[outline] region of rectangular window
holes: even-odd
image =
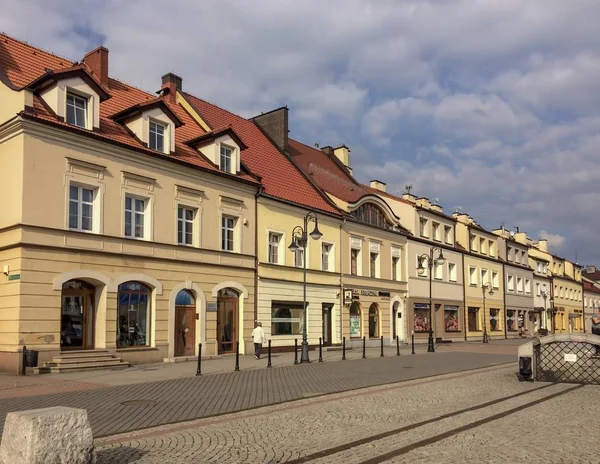
[[[67,123],[73,125],[84,128],[87,128],[87,112],[88,100],[85,98],[71,93],[67,93],[66,102],[66,109]]]
[[[458,306],[444,305],[444,322],[445,332],[460,332],[459,321],[459,310]]]
[[[488,283],[489,283],[488,276],[488,270],[486,269],[482,269],[481,272],[481,284],[482,286]]]
[[[523,293],[523,280],[521,277],[517,277],[517,292],[519,293]]]
[[[157,151],[164,152],[164,138],[165,126],[154,121],[150,121],[149,128],[149,148]]]
[[[486,241],[484,238],[480,238],[479,242],[480,252],[482,254],[487,254]]]
[[[512,247],[507,247],[507,258],[509,262],[513,262],[514,260],[514,251]]]
[[[507,331],[515,332],[518,330],[517,327],[517,315],[515,310],[507,310],[507,322],[506,320]]]
[[[451,244],[453,243],[452,236],[452,227],[450,226],[444,226],[444,239],[447,244]]]
[[[331,244],[323,243],[322,246],[322,270],[325,271],[329,271],[330,269],[330,260],[331,256],[332,246]]]
[[[434,263],[434,278],[439,280],[443,279],[443,263],[435,262]]]
[[[471,331],[479,331],[479,307],[468,307],[468,330]]]
[[[232,159],[233,149],[227,146],[221,145],[220,148],[220,169],[226,172],[232,172],[231,165],[232,167]]]
[[[478,244],[477,238],[473,235],[471,235],[470,238],[470,251],[474,252],[477,251],[477,242]]]
[[[370,253],[370,278],[374,278],[378,277],[378,271],[377,267],[378,263],[378,254],[376,253]]]
[[[519,250],[515,250],[515,262],[517,263],[521,263],[521,251]]]
[[[429,304],[423,303],[414,303],[413,311],[414,313],[414,320],[413,329],[415,333],[429,332],[431,327],[429,317]]]
[[[178,245],[193,245],[193,237],[194,221],[196,214],[196,210],[184,207],[178,207]]]
[[[508,291],[514,291],[514,278],[512,275],[508,275],[510,276],[507,276],[507,287]]]
[[[234,244],[235,229],[238,219],[234,217],[224,215],[222,218],[221,230],[222,248],[223,251],[234,251]]]
[[[499,273],[495,271],[492,271],[492,285],[494,289],[498,289],[499,287]]]
[[[543,264],[539,262],[537,262],[536,267],[536,269],[538,273],[542,273],[543,271]]]
[[[356,249],[351,249],[351,274],[356,276],[357,274],[358,276],[357,270],[358,272],[358,261],[360,250]]]
[[[500,310],[498,309],[491,308],[489,311],[490,323],[490,327],[491,331],[502,331],[500,322],[501,320],[500,314]]]
[[[93,215],[95,194],[95,190],[90,188],[82,187],[74,185],[70,185],[69,192],[69,228],[74,230],[87,231],[93,231]]]
[[[125,201],[125,229],[124,234],[126,237],[137,238],[145,238],[145,216],[147,201],[148,200],[126,196]]]
[[[304,250],[301,246],[295,251],[294,256],[294,263],[295,267],[303,268],[304,264]]]
[[[449,263],[448,266],[449,280],[453,282],[456,282],[457,280],[457,275],[456,264],[454,263]]]
[[[420,229],[420,235],[423,237],[428,237],[427,228],[428,223],[427,219],[423,218],[421,218],[419,219]]]
[[[441,241],[441,233],[440,224],[435,222],[432,222],[433,238],[433,239],[437,241]]]
[[[392,257],[392,279],[396,281],[400,281],[399,268],[399,264],[400,258],[398,257]]]
[[[279,264],[279,255],[280,255],[279,251],[282,235],[278,233],[270,232],[268,237],[269,241],[268,246],[268,262],[270,263]]]
[[[272,305],[271,322],[271,335],[275,336],[288,335],[300,335],[303,330],[302,324],[303,322],[303,309],[302,304],[284,304],[278,303]]]
[[[525,279],[525,292],[528,294],[532,293],[531,292],[531,283],[529,279]]]
[[[476,267],[470,266],[469,269],[469,284],[472,285],[477,285],[477,271]]]
[[[496,254],[495,249],[495,242],[490,240],[488,246],[489,254],[491,257],[495,257]]]
[[[536,283],[535,285],[536,291],[536,295],[539,296],[541,295],[541,288],[540,283]]]

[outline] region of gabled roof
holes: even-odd
[[[44,73],[27,85],[27,88],[39,92],[54,84],[60,80],[72,77],[79,77],[87,83],[99,96],[101,101],[107,100],[110,96],[109,90],[107,90],[97,78],[92,74],[90,69],[84,64],[77,64],[67,68],[65,68],[54,70],[47,68]]]
[[[34,91],[33,106],[25,108],[19,115],[25,118],[31,119],[85,136],[91,137],[141,152],[147,155],[181,164],[235,180],[239,180],[258,186],[257,177],[246,168],[240,173],[236,175],[221,171],[203,155],[185,143],[206,133],[201,126],[179,105],[136,88],[110,77],[107,84],[102,86],[112,97],[100,103],[100,126],[91,130],[83,129],[66,123],[57,117],[44,102],[38,93]],[[13,90],[23,89],[31,85],[36,89],[37,84],[59,75],[64,76],[72,72],[82,73],[97,82],[97,77],[85,63],[79,64],[67,59],[59,57],[4,34],[0,34],[0,80]],[[175,131],[175,152],[168,155],[149,149],[122,124],[110,117],[124,113],[134,108],[144,108],[157,104],[182,124]]]
[[[263,184],[264,194],[305,207],[336,215],[341,215],[340,211],[312,185],[286,155],[280,152],[254,123],[204,100],[184,92],[182,94],[190,105],[196,110],[207,123],[214,127],[230,126],[248,148],[241,153],[242,160],[252,171],[260,176]]]
[[[229,135],[237,144],[240,148],[241,151],[247,148],[247,147],[241,139],[236,133],[230,125],[224,127],[218,128],[197,137],[193,139],[188,141],[187,144],[194,147],[198,147],[203,145],[214,140],[219,137],[225,135]]]
[[[110,118],[118,122],[123,122],[146,111],[156,108],[161,109],[174,124],[176,128],[183,125],[183,121],[172,111],[166,103],[165,100],[159,97],[148,101],[136,104],[117,113],[113,114]]]

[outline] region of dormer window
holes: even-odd
[[[232,164],[233,149],[225,145],[221,144],[220,147],[220,170],[227,172],[233,172],[231,168]]]
[[[151,120],[149,123],[149,148],[157,151],[164,152],[165,126],[165,125],[159,123]]]
[[[70,92],[67,92],[66,101],[66,119],[67,123],[80,127],[85,128],[87,127],[87,112],[88,100],[85,98]]]

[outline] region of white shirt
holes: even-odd
[[[259,326],[253,329],[252,335],[253,343],[265,344],[266,338],[264,331],[262,327]]]

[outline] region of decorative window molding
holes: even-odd
[[[138,174],[125,171],[122,171],[122,185],[126,187],[141,189],[149,192],[153,192],[155,187],[156,179],[155,179]]]
[[[190,202],[196,204],[201,204],[205,196],[204,191],[198,190],[184,186],[176,185],[176,199],[181,201]]]
[[[68,157],[66,157],[67,165],[66,169],[68,173],[81,176],[84,176],[99,180],[103,180],[106,169],[106,167],[101,165],[96,164]]]
[[[228,197],[221,195],[220,198],[220,209],[224,210],[225,209],[232,210],[238,212],[242,211],[244,205],[244,201],[234,198]]]

